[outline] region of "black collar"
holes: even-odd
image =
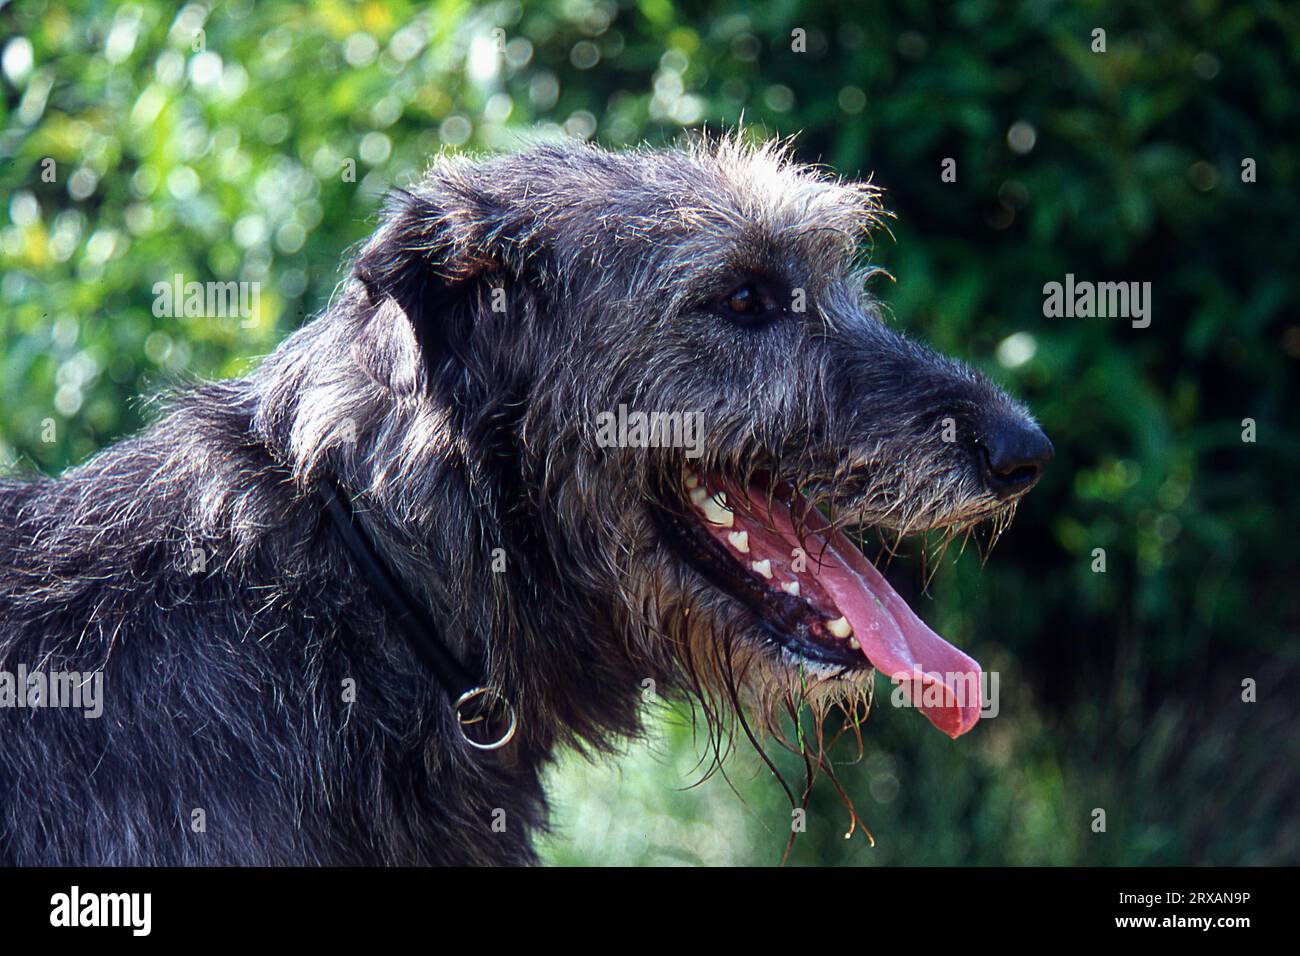
[[[319,481],[318,490],[326,511],[360,570],[376,594],[392,613],[392,619],[415,653],[441,686],[457,715],[462,735],[471,746],[481,750],[495,750],[509,742],[517,727],[515,712],[500,690],[484,683],[459,661],[442,640],[430,615],[411,597],[384,563],[358,523],[350,500],[329,478]],[[477,731],[472,737],[469,727]]]

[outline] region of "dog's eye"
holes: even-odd
[[[728,318],[746,325],[757,324],[771,317],[779,311],[779,307],[773,298],[753,283],[746,283],[734,289],[717,302],[715,308],[718,313]]]

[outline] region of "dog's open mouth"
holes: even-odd
[[[980,666],[925,625],[852,541],[788,486],[774,485],[761,475],[744,490],[689,469],[682,477],[690,515],[669,515],[671,531],[690,564],[715,586],[743,603],[758,616],[768,637],[794,662],[822,675],[850,677],[873,666],[903,688],[912,702],[937,728],[954,738],[971,729],[981,715]]]

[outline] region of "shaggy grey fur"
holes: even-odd
[[[782,672],[745,607],[708,585],[664,539],[656,522],[683,464],[681,448],[601,448],[592,438],[598,414],[620,407],[701,415],[705,469],[744,481],[758,468],[790,481],[842,519],[898,531],[960,527],[1005,513],[1012,499],[992,491],[980,463],[980,437],[1007,420],[1030,427],[1024,410],[978,374],[892,332],[864,291],[858,243],[881,214],[874,189],[840,183],[770,147],[752,149],[731,141],[692,149],[611,153],[587,146],[548,147],[497,159],[440,158],[416,188],[398,193],[327,311],[294,333],[250,375],[177,394],[155,425],[58,477],[0,481],[0,669],[104,671],[104,716],[91,720],[70,709],[0,709],[0,864],[345,864],[528,863],[547,812],[538,775],[562,746],[601,748],[637,730],[645,679],[670,696],[693,692],[712,721],[740,706],[763,709]],[[312,494],[323,476],[339,482],[389,565],[436,619],[448,647],[500,687],[519,710],[520,734],[506,750],[484,756],[463,744],[445,699],[375,600]],[[755,275],[779,294],[781,317],[756,329],[721,317],[711,303]],[[943,441],[944,422],[955,423],[958,441]]]

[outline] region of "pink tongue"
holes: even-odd
[[[826,533],[831,526],[816,509],[802,509],[806,536],[808,567],[850,623],[863,652],[873,666],[903,688],[909,700],[939,729],[954,739],[972,728],[979,718],[982,706],[981,670],[978,663],[939,636],[920,619],[852,542],[839,532]],[[771,516],[777,530],[790,542],[798,542],[789,508],[776,502]],[[751,491],[750,499],[756,514],[768,512],[765,497]]]

